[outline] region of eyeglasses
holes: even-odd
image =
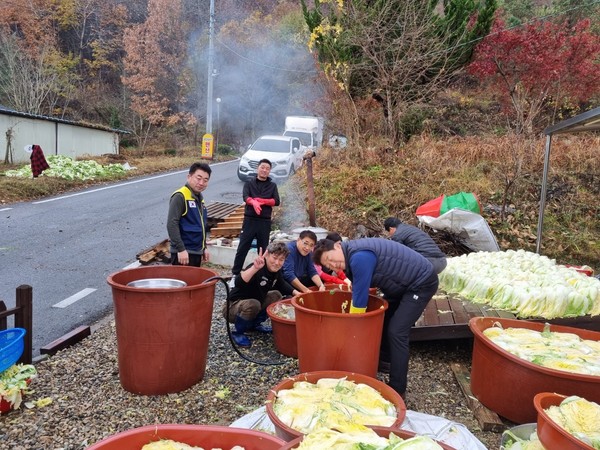
[[[311,241],[307,241],[304,240],[302,241],[301,242],[304,247],[312,248],[311,249],[315,247],[315,243]]]

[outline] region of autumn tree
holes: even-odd
[[[589,19],[581,20],[571,27],[566,23],[553,23],[549,21],[540,21],[507,30],[503,21],[499,19],[494,23],[493,31],[477,47],[474,61],[468,69],[499,94],[507,112],[512,110],[511,117],[515,133],[533,134],[535,121],[545,107],[559,107],[578,104],[587,101],[600,91],[600,37],[589,31],[590,23]]]
[[[127,53],[124,62],[125,73],[122,80],[130,92],[131,108],[136,115],[136,120],[132,124],[140,145],[144,147],[151,126],[171,126],[182,123],[193,123],[195,119],[180,108],[185,101],[185,97],[189,88],[189,74],[185,69],[187,54],[187,31],[185,25],[181,20],[182,8],[182,0],[150,0],[148,4],[148,16],[145,22],[128,28],[124,35],[124,47]]]
[[[489,29],[496,6],[495,0],[481,2],[470,0],[449,0],[439,4],[435,0],[424,2],[413,0],[376,0],[372,1],[356,0],[315,0],[312,10],[307,7],[305,0],[301,0],[304,16],[311,33],[310,47],[316,50],[319,60],[326,72],[338,82],[340,86],[354,102],[362,98],[373,98],[379,102],[386,125],[386,133],[393,142],[405,139],[401,123],[403,115],[414,105],[418,105],[429,99],[436,92],[461,68],[469,61],[477,38],[484,36]],[[359,122],[359,110],[355,107],[356,124]]]

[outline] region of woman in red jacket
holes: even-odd
[[[335,271],[317,264],[315,264],[316,270],[322,281],[326,284],[332,284],[341,285],[346,284],[350,290],[352,286],[351,280],[347,278],[343,270]],[[336,232],[330,232],[325,238],[337,242],[342,242],[342,238],[340,234]]]

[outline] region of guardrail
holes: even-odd
[[[33,335],[32,320],[32,287],[28,285],[22,285],[16,288],[16,304],[14,308],[8,309],[5,304],[4,301],[0,300],[0,330],[7,330],[7,317],[14,315],[14,328],[23,328],[27,331],[24,337],[24,351],[18,363],[31,364],[32,360],[32,339]]]

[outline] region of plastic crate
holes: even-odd
[[[3,372],[17,362],[23,353],[24,349],[24,337],[26,330],[22,328],[14,328],[3,331],[0,331],[0,372]]]

